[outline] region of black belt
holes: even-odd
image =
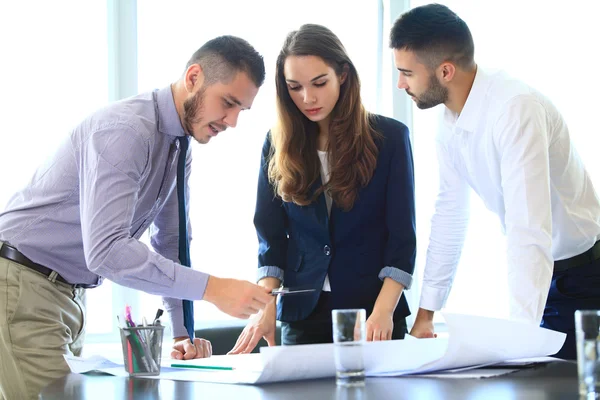
[[[567,259],[555,261],[554,264],[554,272],[563,272],[569,269],[581,266],[592,262],[600,259],[600,239],[590,249],[585,252]]]
[[[36,271],[47,277],[49,277],[55,271],[42,265],[33,262],[15,248],[7,243],[3,243],[0,248],[0,257],[10,260]],[[56,273],[56,281],[58,281],[72,286],[75,288],[92,288],[97,286],[97,284],[73,284],[67,281],[60,275]]]

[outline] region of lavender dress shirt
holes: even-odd
[[[79,124],[60,145],[57,151],[38,168],[30,182],[12,197],[0,217],[0,241],[8,242],[33,261],[54,270],[71,283],[87,284],[100,283],[105,278],[124,286],[163,296],[165,305],[170,314],[174,337],[187,335],[183,322],[182,299],[199,300],[203,298],[208,278],[206,274],[178,264],[178,217],[176,185],[176,166],[179,149],[177,137],[185,134],[175,107],[171,87],[156,91],[136,96],[112,104],[96,112]],[[138,240],[149,229],[153,251]],[[187,156],[186,186],[189,178],[191,166],[191,146]],[[191,240],[191,229],[188,218],[188,230]]]

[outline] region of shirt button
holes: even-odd
[[[325,255],[329,256],[331,254],[331,250],[330,246],[326,245],[325,245],[323,249]]]

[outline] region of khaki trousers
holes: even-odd
[[[64,359],[63,354],[80,356],[84,338],[85,290],[59,282],[53,282],[38,272],[14,262],[0,257],[0,400],[37,399],[40,390],[51,382],[69,373],[69,369]]]

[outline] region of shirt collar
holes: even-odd
[[[177,112],[174,101],[171,87],[170,85],[156,91],[155,102],[158,113],[158,131],[164,134],[175,136],[185,136],[186,134],[181,123],[181,121]]]
[[[444,121],[449,125],[453,126],[461,131],[475,132],[477,124],[481,117],[480,113],[490,81],[489,74],[477,65],[477,69],[474,81],[464,106],[460,115],[456,114],[446,107],[444,114]]]

